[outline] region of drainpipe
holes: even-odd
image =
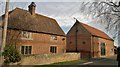
[[[77,24],[76,27],[76,52],[78,52],[77,47],[77,40],[78,42],[77,38],[78,40],[77,35],[78,30],[77,29]],[[76,22],[77,22],[77,21],[76,20]]]
[[[92,38],[91,42],[92,40],[92,57],[94,57],[95,52],[94,51],[94,47],[95,43],[93,37]]]
[[[91,37],[91,53],[90,51],[91,55],[90,53],[91,57],[91,59],[93,54],[93,50],[92,39],[92,35]]]
[[[77,23],[79,23],[79,22],[74,16],[74,19],[76,19],[76,28],[75,33],[76,37],[75,35],[76,39],[75,38],[76,42],[75,40],[76,44],[76,52],[79,52],[77,48],[78,46],[78,38],[77,34],[78,30],[77,31],[78,28]]]

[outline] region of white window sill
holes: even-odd
[[[33,38],[20,38],[23,40],[33,40]]]

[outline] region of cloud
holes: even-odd
[[[84,2],[82,1],[87,2],[92,2],[105,1],[109,1],[107,0],[10,0],[10,2]],[[0,2],[5,2],[7,0],[0,0]],[[115,1],[119,1],[117,0],[112,0]]]
[[[86,17],[86,16],[85,14],[80,12],[81,10],[80,11],[81,5],[82,2],[35,2],[37,6],[36,8],[36,12],[39,14],[40,14],[54,18],[58,21],[58,23],[62,28],[65,32],[66,34],[67,32],[72,26],[75,22],[74,16],[76,18],[81,22],[85,23],[89,23],[91,20],[91,18],[90,17]],[[18,7],[26,10],[28,10],[28,5],[32,2],[11,2],[10,4],[10,8],[9,6],[10,10],[16,9],[14,8]]]
[[[32,1],[37,2],[84,2],[82,1],[86,2],[95,1],[97,0],[10,0],[10,2],[34,2]],[[1,0],[1,2],[5,2],[7,0]]]

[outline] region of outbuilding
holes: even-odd
[[[67,40],[66,51],[69,52],[80,52],[81,54],[81,58],[87,58],[102,57],[110,56],[114,55],[114,40],[111,38],[105,33],[100,30],[96,29],[97,28],[92,27],[80,22],[77,20],[76,21],[76,22],[72,27],[67,34]]]

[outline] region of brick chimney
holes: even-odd
[[[35,11],[36,5],[33,1],[28,7],[28,9],[31,14],[31,15],[35,15]]]

